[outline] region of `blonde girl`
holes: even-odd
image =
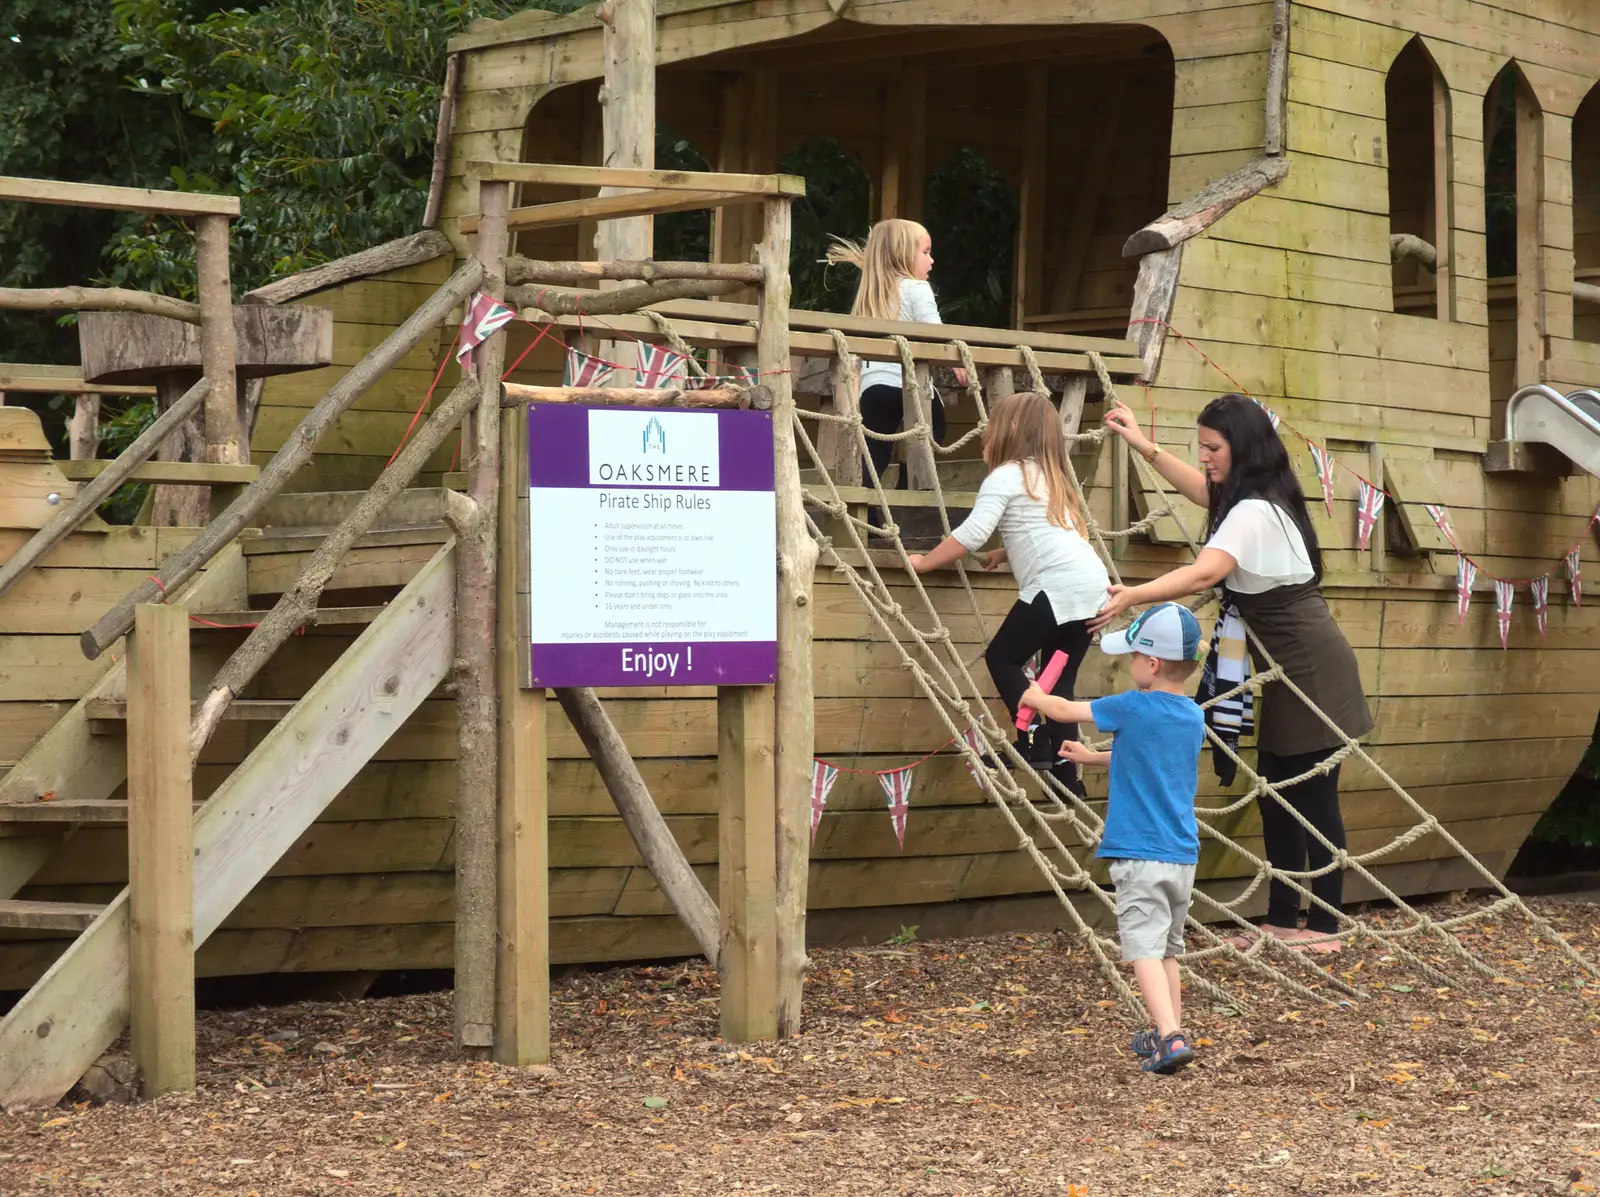
[[[1023,666],[1037,652],[1047,662],[1056,650],[1066,652],[1070,660],[1050,693],[1072,701],[1076,674],[1091,642],[1088,622],[1104,603],[1110,580],[1102,563],[1086,539],[1086,526],[1078,495],[1071,483],[1057,411],[1046,394],[1027,392],[1002,398],[993,406],[983,440],[983,458],[989,470],[969,517],[931,552],[908,559],[918,574],[944,567],[980,549],[998,529],[1004,547],[985,554],[986,570],[1010,563],[1020,595],[986,650],[986,663],[1001,697],[1014,718],[1029,681]],[[1025,757],[1039,766],[1054,766],[1057,776],[1078,794],[1082,792],[1075,763],[1057,759],[1062,742],[1078,739],[1077,725],[1047,721],[1017,738]]]
[[[933,264],[930,235],[923,226],[910,220],[890,219],[874,224],[864,245],[840,240],[828,249],[829,263],[854,265],[862,272],[851,314],[878,319],[942,324],[929,278]],[[870,361],[861,370],[859,406],[863,422],[868,430],[885,436],[900,431],[903,411],[901,365],[890,362]],[[868,452],[880,480],[892,457],[894,442],[868,438]],[[934,440],[942,441],[946,432],[943,403],[935,391],[931,398],[931,418]]]

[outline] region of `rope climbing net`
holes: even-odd
[[[1404,962],[1436,986],[1459,986],[1451,967],[1492,979],[1497,972],[1456,936],[1468,925],[1501,916],[1521,916],[1581,973],[1600,978],[1600,969],[1511,891],[1388,773],[1358,741],[1345,735],[1280,666],[1246,627],[1255,674],[1205,705],[1225,702],[1274,680],[1311,709],[1342,743],[1331,755],[1305,774],[1271,784],[1208,726],[1207,739],[1249,782],[1245,793],[1220,805],[1196,805],[1200,834],[1243,865],[1249,877],[1231,899],[1195,887],[1186,930],[1191,949],[1179,959],[1187,983],[1221,1003],[1239,1005],[1239,999],[1196,970],[1203,962],[1228,960],[1308,1001],[1332,1005],[1369,996],[1365,990],[1273,935],[1258,934],[1242,913],[1264,884],[1276,879],[1337,920],[1338,931],[1297,945],[1368,942]],[[795,423],[801,454],[821,480],[807,495],[809,528],[821,547],[821,560],[848,584],[950,734],[969,769],[1059,901],[1069,925],[1131,1014],[1140,1014],[1139,1001],[1115,964],[1116,944],[1095,927],[1114,926],[1114,896],[1093,881],[1089,867],[1104,827],[1100,815],[1056,777],[1031,766],[997,720],[971,672],[982,654],[965,659],[932,596],[912,566],[886,490],[868,450],[868,440],[904,443],[905,452],[949,457],[983,434],[988,414],[978,370],[967,344],[954,341],[979,418],[975,427],[947,446],[933,441],[928,388],[918,375],[910,344],[895,336],[914,422],[896,434],[873,433],[855,412],[796,410]],[[1355,853],[1336,847],[1283,797],[1282,790],[1350,761],[1359,761],[1399,800],[1410,823],[1403,832],[1373,850]],[[1430,835],[1467,863],[1490,900],[1443,919],[1406,901],[1375,872],[1382,862]],[[1322,869],[1283,870],[1255,855],[1223,829],[1229,818],[1256,801],[1278,803],[1332,858]],[[1094,519],[1069,452],[1069,470],[1091,538],[1114,582],[1123,581],[1110,543],[1141,535],[1169,516],[1180,528],[1192,554],[1199,550],[1162,478],[1154,477],[1157,496],[1142,519],[1123,529],[1106,528]],[[876,527],[851,510],[826,460],[810,430],[832,424],[851,437],[882,525]],[[1347,869],[1396,911],[1380,924],[1333,908],[1310,891],[1316,877]],[[871,538],[890,541],[895,583],[912,587],[911,609],[900,601],[869,545]],[[988,639],[983,614],[965,564],[953,567],[981,640]],[[929,474],[941,530],[952,531],[944,490],[935,469]],[[1108,435],[1104,427],[1083,433],[1062,429],[1070,446],[1099,446]],[[1115,387],[1102,357],[1089,353],[1105,399],[1115,401]],[[1021,346],[1033,390],[1050,393],[1033,352]],[[854,370],[845,336],[831,330],[842,367]],[[1232,932],[1249,938],[1246,948],[1227,941]],[[843,533],[840,545],[819,520]],[[1213,600],[1204,596],[1192,603],[1197,610]],[[1084,909],[1068,895],[1084,895]],[[1104,918],[1086,917],[1099,906]]]

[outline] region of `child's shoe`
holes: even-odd
[[[1160,1041],[1158,1050],[1144,1060],[1141,1066],[1142,1070],[1169,1076],[1193,1061],[1194,1054],[1187,1035],[1180,1030],[1169,1035]]]
[[[1161,1037],[1156,1029],[1152,1028],[1138,1032],[1134,1035],[1129,1045],[1132,1052],[1143,1059],[1147,1059],[1157,1055],[1161,1047]]]

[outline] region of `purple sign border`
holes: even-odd
[[[775,683],[777,663],[776,641],[655,642],[632,638],[601,642],[530,644],[530,676],[534,687],[637,687],[671,685],[758,685]],[[529,404],[529,503],[533,503],[538,489],[555,488],[698,491],[775,491],[775,456],[770,412],[716,409],[719,442],[718,487],[629,486],[589,482],[588,412],[592,410],[638,411],[633,408],[592,408],[558,404]],[[679,672],[669,677],[658,666],[662,655],[678,658]],[[623,650],[630,650],[630,664],[637,665],[636,654],[646,654],[642,667],[623,670]]]

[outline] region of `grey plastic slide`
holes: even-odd
[[[1578,390],[1564,396],[1548,385],[1534,384],[1519,388],[1509,400],[1506,411],[1506,439],[1510,441],[1537,442],[1551,446],[1591,474],[1600,476],[1600,391],[1589,389]]]

